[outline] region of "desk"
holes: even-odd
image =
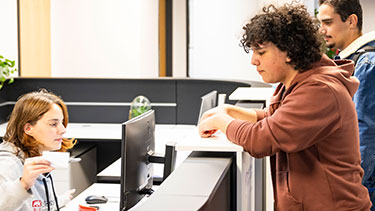
[[[120,190],[120,184],[95,183],[94,183],[76,197],[64,207],[59,210],[64,211],[76,211],[78,210],[78,206],[79,204],[88,206],[85,202],[85,198],[90,195],[102,195],[107,197],[109,201],[105,204],[101,205],[94,205],[100,207],[100,211],[106,210],[111,211],[119,210]],[[102,209],[102,205],[103,207],[105,209]]]
[[[256,206],[255,210],[264,210],[269,211],[273,210],[273,192],[272,181],[270,171],[270,164],[269,157],[261,159],[254,159],[255,168],[254,172],[256,173],[255,180],[257,180],[255,189],[257,193],[256,199]],[[248,108],[261,108],[269,106],[270,100],[274,92],[274,87],[238,87],[229,97],[230,100],[239,100],[236,104],[238,106]],[[257,103],[261,105],[265,105],[261,107],[256,106]]]
[[[145,197],[136,205],[129,210],[136,211],[158,210],[169,211],[190,211],[197,210],[205,206],[208,211],[213,205],[220,206],[220,210],[230,210],[229,197],[222,198],[221,194],[230,195],[230,188],[228,178],[228,173],[232,162],[232,158],[202,157],[188,157],[163,183],[161,186],[152,188],[157,190],[149,197]],[[119,209],[119,204],[120,184],[105,184],[95,183],[79,195],[65,207],[60,210],[65,211],[76,210],[79,204],[87,206],[84,199],[89,195],[102,195],[108,197],[108,203],[95,205],[100,207],[100,211],[110,211]],[[216,198],[213,196],[220,196]]]
[[[237,170],[236,176],[237,186],[237,210],[255,210],[255,175],[253,172],[253,168],[255,160],[246,152],[244,152],[242,147],[231,142],[229,142],[224,134],[220,132],[215,133],[215,136],[210,138],[202,138],[198,135],[198,131],[195,126],[187,125],[167,126],[158,124],[155,130],[156,134],[156,140],[160,139],[165,140],[169,139],[173,140],[174,134],[178,133],[180,137],[176,145],[177,155],[176,167],[178,167],[190,153],[191,151],[212,152],[231,152],[235,154],[236,162]],[[120,176],[120,168],[121,163],[120,159],[98,174],[99,177]],[[155,175],[158,176],[162,175],[162,167],[156,165],[155,166]],[[156,152],[163,152],[164,149],[162,144],[158,146],[162,148],[156,149]],[[168,137],[162,138],[162,137],[169,133]],[[175,130],[175,132],[170,132],[171,130]]]
[[[255,179],[253,171],[254,160],[248,153],[243,151],[243,148],[230,142],[226,139],[225,134],[219,133],[213,138],[204,139],[199,137],[196,126],[192,125],[156,125],[155,130],[155,138],[156,142],[155,149],[156,153],[163,153],[165,144],[170,141],[177,142],[176,146],[177,154],[181,152],[200,151],[230,152],[234,153],[236,158],[235,162],[237,167],[237,210],[245,211],[250,210],[255,210]],[[69,123],[65,137],[74,137],[81,140],[84,139],[90,139],[106,141],[114,141],[116,142],[121,140],[121,124],[107,124],[75,123]],[[5,132],[6,124],[0,124],[0,136],[2,137]]]

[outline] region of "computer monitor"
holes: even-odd
[[[154,110],[149,110],[141,115],[131,119],[122,124],[121,165],[121,176],[120,211],[129,209],[139,202],[147,193],[151,189],[153,182],[152,176],[153,174],[153,164],[149,162],[149,155],[153,154],[155,147],[155,140],[154,136],[155,126],[155,117]]]
[[[214,90],[210,92],[201,97],[201,102],[199,114],[198,119],[198,124],[204,112],[206,112],[208,110],[217,106],[216,101],[217,96],[217,92],[218,91]]]

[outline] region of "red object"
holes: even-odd
[[[32,206],[33,208],[38,207],[42,207],[42,201],[40,200],[36,200],[32,201]]]
[[[97,209],[98,208],[85,206],[83,205],[79,205],[79,209],[77,210],[82,211],[96,211]]]

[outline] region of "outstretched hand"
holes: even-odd
[[[223,133],[227,133],[226,132],[227,127],[232,120],[234,120],[234,118],[227,114],[226,109],[222,107],[218,107],[208,111],[203,114],[201,120],[199,121],[198,128],[199,135],[204,138],[211,137],[217,130],[221,130]]]
[[[53,171],[55,168],[52,167],[50,162],[40,157],[33,157],[25,160],[23,171],[23,174],[20,181],[24,188],[27,190],[31,188],[34,185],[37,178],[40,174],[47,173]]]
[[[216,114],[221,113],[228,114],[227,109],[228,105],[224,104],[224,105],[219,106],[211,109],[203,113],[203,114],[200,120],[199,119],[199,123],[200,123],[206,119]]]

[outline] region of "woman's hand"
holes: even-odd
[[[67,196],[71,201],[73,199],[73,195],[71,194],[74,194],[76,190],[77,189],[71,189],[65,192],[64,193],[63,195]]]
[[[37,177],[41,174],[50,172],[55,169],[50,164],[50,162],[40,157],[32,157],[34,158],[29,158],[25,160],[23,171],[23,174],[21,178],[21,183],[25,189],[26,190],[30,189],[35,183]]]

